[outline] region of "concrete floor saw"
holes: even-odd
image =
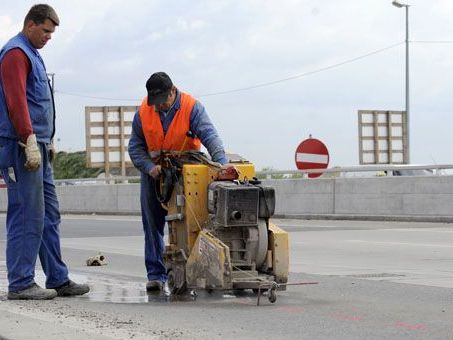
[[[288,279],[289,259],[289,234],[271,222],[275,207],[275,192],[272,187],[266,186],[256,179],[254,165],[238,157],[230,160],[229,168],[223,168],[209,160],[202,152],[188,152],[162,152],[157,161],[162,167],[161,178],[156,183],[156,190],[159,200],[168,212],[166,219],[169,229],[169,242],[164,253],[164,259],[168,274],[168,284],[172,294],[181,294],[188,290],[205,289],[209,291],[220,290],[241,290],[250,289],[259,295],[266,290],[270,302],[276,302],[276,290],[285,290]]]

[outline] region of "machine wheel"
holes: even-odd
[[[275,303],[277,299],[276,290],[275,288],[271,288],[271,290],[270,288],[268,292],[269,294],[269,298],[268,296],[269,302],[274,303]]]
[[[178,295],[182,294],[187,290],[187,286],[185,280],[182,284],[178,282],[176,282],[176,278],[174,273],[173,270],[169,270],[167,274],[168,286],[170,290],[171,294]]]

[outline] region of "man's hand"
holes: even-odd
[[[160,165],[156,165],[150,170],[149,174],[150,176],[156,179],[159,176],[161,172],[161,167]]]
[[[222,167],[218,174],[218,180],[235,180],[239,178],[239,172],[233,165],[229,164],[224,164],[226,165],[222,165]]]
[[[27,170],[31,171],[35,171],[40,167],[41,163],[41,155],[39,147],[37,143],[36,136],[35,134],[31,134],[27,139],[26,145],[25,143],[19,142],[19,144],[25,148],[26,161],[24,165]]]
[[[53,163],[54,160],[56,155],[56,151],[55,147],[53,143],[49,144],[47,146],[49,161],[51,163]]]

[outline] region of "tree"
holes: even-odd
[[[54,178],[57,179],[87,178],[94,178],[98,176],[104,169],[94,169],[86,167],[86,153],[87,152],[83,151],[69,153],[65,152],[58,152],[53,162]]]

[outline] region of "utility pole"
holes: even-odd
[[[406,163],[410,164],[410,117],[409,82],[409,9],[410,5],[401,3],[397,0],[395,0],[391,3],[396,7],[401,8],[405,7],[406,21],[406,25],[405,54],[405,104],[407,127],[407,150]]]

